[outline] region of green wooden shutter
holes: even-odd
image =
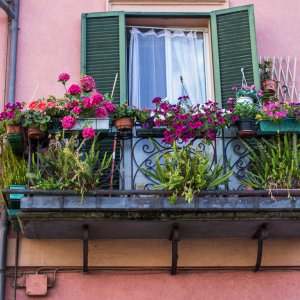
[[[259,88],[259,78],[258,61],[256,45],[256,37],[254,20],[253,5],[238,7],[211,12],[211,30],[213,54],[214,85],[215,89],[215,98],[217,102],[222,103],[225,107],[228,98],[233,96],[231,89],[232,85],[241,86],[242,77],[241,68],[243,68],[248,84],[256,84]]]
[[[125,59],[126,55],[125,46],[125,17],[124,12],[107,12],[105,13],[90,13],[82,15],[82,35],[81,58],[81,73],[94,77],[99,92],[103,94],[107,93],[111,94],[116,74],[118,72],[118,78],[113,97],[115,105],[126,100],[126,70]],[[102,153],[107,152],[111,155],[113,148],[113,137],[105,137],[101,139],[100,145]],[[119,172],[118,165],[120,161],[120,147],[118,142],[116,157],[116,165],[114,175],[114,188],[119,188]],[[108,185],[109,169],[104,184]]]
[[[86,74],[95,78],[99,92],[103,93],[111,93],[116,73],[119,73],[114,95],[114,102],[117,103],[126,99],[126,80],[125,49],[125,17],[124,12],[107,12],[105,13],[90,13],[82,15],[82,43],[81,66],[81,73]]]

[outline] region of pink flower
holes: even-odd
[[[95,111],[95,116],[98,118],[106,118],[108,115],[108,113],[106,109],[104,108],[106,107],[100,107],[102,108],[97,108]]]
[[[80,86],[76,84],[72,84],[70,87],[69,86],[68,93],[72,95],[76,95],[80,94],[82,90],[81,90]]]
[[[258,90],[257,93],[257,94],[259,97],[263,95],[263,91],[262,90]]]
[[[92,90],[96,88],[96,84],[93,78],[89,76],[85,75],[80,79],[80,84],[83,90],[87,92],[91,92]]]
[[[95,135],[95,130],[93,128],[89,127],[87,128],[85,128],[82,133],[82,136],[86,139],[93,138]]]
[[[233,85],[232,90],[233,92],[237,92],[238,90],[238,88],[234,86]]]
[[[106,102],[105,101],[104,106],[108,113],[110,113],[114,112],[116,107],[115,106],[113,103],[109,102]]]
[[[152,103],[156,104],[160,103],[162,99],[159,97],[157,97],[153,99],[152,102]]]
[[[255,90],[256,87],[254,83],[252,86],[251,84],[251,90]]]
[[[87,97],[85,97],[84,102],[83,104],[85,108],[92,108],[93,106],[91,99]]]
[[[98,93],[94,93],[91,97],[92,104],[94,107],[100,105],[104,100],[104,96],[102,94]]]
[[[72,112],[76,114],[80,114],[82,111],[82,110],[79,106],[75,106],[72,110]]]
[[[66,73],[61,73],[58,77],[58,81],[63,83],[64,84],[70,79],[70,75]]]
[[[70,116],[65,116],[62,120],[61,122],[64,129],[68,130],[73,128],[74,127],[76,123],[76,119],[74,117]]]
[[[50,108],[56,107],[56,103],[54,102],[47,102],[47,107]]]
[[[38,102],[37,108],[39,111],[43,111],[47,108],[47,104],[44,102],[40,102],[39,104]]]
[[[237,121],[239,119],[238,116],[232,116],[231,118],[233,122]]]

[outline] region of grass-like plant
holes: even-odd
[[[152,188],[157,189],[164,189],[174,191],[169,201],[174,204],[179,196],[184,197],[186,201],[190,203],[193,199],[196,192],[203,190],[210,190],[216,188],[218,185],[226,183],[231,175],[233,174],[233,170],[226,172],[226,168],[220,165],[220,161],[211,168],[211,161],[209,156],[206,152],[202,152],[192,146],[180,148],[177,147],[176,143],[173,143],[173,152],[164,154],[162,164],[159,157],[155,157],[155,172],[143,168],[142,171],[151,178],[160,183]]]
[[[300,188],[300,171],[299,167],[300,159],[300,146],[298,138],[296,134],[286,134],[283,136],[278,135],[268,139],[264,138],[255,140],[255,143],[250,145],[244,142],[245,147],[249,150],[250,164],[250,170],[246,172],[246,177],[243,183],[245,185],[254,187],[256,189],[282,189]]]
[[[30,174],[32,180],[33,188],[42,189],[71,189],[81,194],[81,201],[82,201],[85,193],[98,187],[102,176],[105,169],[109,167],[112,156],[107,157],[107,152],[104,153],[103,157],[100,156],[101,152],[95,148],[97,148],[97,135],[94,139],[90,148],[87,152],[81,151],[86,141],[84,140],[78,145],[78,141],[76,136],[72,136],[69,140],[65,140],[58,137],[48,146],[46,153],[38,153],[38,157],[40,161],[41,168],[38,170],[36,163],[33,167],[37,170],[35,172]]]

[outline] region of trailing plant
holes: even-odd
[[[259,106],[260,105],[247,102],[238,102],[231,98],[227,101],[228,103],[231,107],[234,112],[235,117],[236,116],[235,120],[233,117],[233,121],[240,119],[244,119],[246,118],[251,119],[255,119],[255,118],[259,111]],[[227,108],[227,110],[229,109],[231,108]]]
[[[233,174],[233,170],[226,172],[226,167],[220,165],[220,161],[212,167],[209,155],[205,152],[203,152],[191,146],[180,148],[177,147],[176,143],[173,143],[173,152],[164,154],[162,165],[159,157],[155,157],[155,171],[153,172],[143,168],[142,171],[151,178],[161,183],[153,187],[156,189],[164,189],[171,190],[173,193],[170,199],[170,203],[175,203],[178,197],[179,196],[184,197],[186,201],[190,203],[193,199],[196,192],[203,190],[208,190],[216,188],[218,185],[226,183],[231,175]]]
[[[16,124],[21,124],[22,119],[24,114],[23,110],[25,103],[24,103],[17,102],[12,104],[8,103],[4,106],[4,109],[2,113],[1,111],[0,117],[0,121],[3,126],[15,125]]]
[[[239,101],[238,99],[241,97],[249,97],[255,101],[255,102],[260,100],[263,94],[263,91],[261,90],[256,91],[256,87],[254,84],[250,86],[249,87],[246,83],[239,88],[235,86],[232,87],[232,91],[233,91],[237,100],[238,103]]]
[[[27,166],[27,162],[23,157],[19,157],[15,155],[12,151],[11,146],[7,143],[2,145],[1,149],[0,160],[0,188],[7,189],[11,185],[18,184],[23,185],[27,184],[27,175],[28,171]]]
[[[243,143],[249,152],[250,164],[250,170],[246,172],[246,176],[243,185],[251,186],[256,189],[278,189],[282,188],[284,189],[299,188],[300,184],[300,171],[299,167],[300,159],[300,145],[296,134],[285,134],[283,137],[279,135],[273,137],[269,139],[262,138],[261,140],[255,139],[255,143],[250,145],[243,141]]]

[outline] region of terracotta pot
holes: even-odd
[[[46,133],[42,131],[36,126],[30,126],[28,129],[28,137],[31,139],[40,139],[44,137]]]
[[[262,83],[264,90],[266,90],[276,93],[278,85],[278,82],[274,80],[270,79],[268,80],[264,80]]]
[[[6,131],[7,135],[23,134],[22,133],[22,126],[19,124],[13,124],[11,125],[7,125],[6,127]]]
[[[114,122],[114,126],[119,130],[121,131],[130,130],[133,128],[134,124],[133,119],[132,119],[129,117],[123,117],[125,118],[120,118],[115,120]]]

